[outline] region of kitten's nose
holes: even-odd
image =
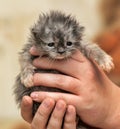
[[[60,51],[57,53],[62,54],[66,51]]]
[[[59,48],[58,51],[59,54],[63,54],[65,51],[65,49],[63,48]]]

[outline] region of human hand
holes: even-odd
[[[45,69],[54,69],[60,71],[66,75],[57,74],[45,73],[36,73],[34,76],[34,85],[37,86],[41,85],[50,87],[54,87],[62,89],[72,93],[72,94],[59,93],[41,92],[35,92],[31,94],[32,99],[36,101],[40,102],[46,98],[46,97],[50,97],[54,99],[56,101],[60,99],[62,99],[68,104],[73,105],[76,107],[77,113],[81,118],[83,121],[92,126],[103,128],[115,129],[115,120],[113,120],[117,113],[119,114],[120,104],[118,104],[120,100],[120,99],[118,99],[120,95],[120,89],[108,79],[104,72],[98,67],[96,63],[89,60],[84,57],[80,52],[76,52],[69,60],[54,61],[53,65],[50,62],[47,58],[35,59],[33,63],[35,67]],[[37,55],[37,51],[34,50],[36,49],[31,49],[30,51],[32,55]]]
[[[72,105],[68,105],[67,107],[66,103],[62,100],[58,100],[55,105],[55,101],[53,99],[49,98],[44,99],[40,106],[39,107],[33,119],[32,116],[32,99],[28,96],[24,96],[21,105],[21,114],[22,116],[27,122],[31,123],[31,128],[34,129],[47,129],[47,128],[51,129],[55,128],[56,129],[76,129],[76,113],[75,109]],[[63,121],[63,117],[65,117],[64,119],[64,123]]]

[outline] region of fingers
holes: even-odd
[[[67,105],[63,100],[58,100],[55,107],[55,101],[53,99],[49,98],[47,98],[44,100],[43,101],[35,115],[34,119],[33,117],[32,119],[32,99],[28,96],[24,96],[21,105],[21,112],[22,116],[27,122],[31,123],[31,128],[34,129],[44,129],[48,128],[51,129],[55,128],[60,129],[62,128],[62,123],[63,125],[63,129],[76,129],[76,113],[75,109],[72,105],[68,105],[68,108]],[[52,115],[49,114],[51,114],[52,112]],[[66,110],[67,108],[67,112]],[[33,121],[31,120],[33,119]],[[64,119],[64,123],[63,121]],[[53,109],[53,112],[52,111]]]
[[[28,96],[24,96],[21,103],[21,114],[24,120],[30,123],[31,123],[32,119],[32,103],[33,103],[31,98]]]
[[[82,76],[82,74],[89,70],[90,72],[91,65],[90,67],[91,62],[84,56],[83,55],[81,52],[77,51],[76,52],[76,53],[71,56],[73,57],[66,59],[68,60],[50,60],[49,58],[45,57],[37,58],[33,61],[33,65],[38,68],[45,69],[52,69],[60,71],[63,73],[64,73],[77,78],[81,76],[80,75]],[[32,55],[36,55],[34,56],[40,55],[40,54],[35,47],[34,45],[30,50],[30,52]]]
[[[50,129],[55,129],[53,128],[62,129],[60,128],[67,129],[76,129],[76,113],[75,109],[72,105],[68,105],[68,108],[66,104],[63,100],[58,100],[56,104],[55,109],[54,109],[48,124],[47,128]],[[63,124],[63,128],[62,126]]]
[[[49,129],[53,129],[57,127],[57,129],[61,129],[63,121],[63,118],[65,114],[67,105],[66,104],[63,100],[58,100],[58,102],[57,102],[53,112],[49,121],[47,128]]]
[[[46,98],[41,104],[36,113],[31,124],[32,129],[61,129],[63,125],[63,129],[76,129],[76,121],[75,123],[76,117],[76,112],[74,107],[70,105],[69,104],[67,108],[67,104],[62,100],[58,100],[56,103],[56,106],[54,100],[50,98]]]
[[[33,61],[33,65],[38,68],[45,69],[52,69],[56,70],[61,71],[61,72],[74,77],[77,78],[81,76],[79,75],[83,76],[81,75],[86,72],[89,68],[89,65],[87,63],[83,62],[79,62],[76,60],[71,59],[71,58],[67,60],[60,60],[62,61],[56,60],[52,62],[49,60],[48,59],[48,58],[43,57],[39,59],[40,58],[38,58]]]
[[[76,111],[74,107],[75,106],[69,105],[68,105],[65,117],[64,122],[64,124],[63,129],[76,129]]]
[[[80,81],[78,79],[65,75],[60,74],[44,73],[37,73],[35,74],[34,75],[34,85],[37,86],[41,85],[43,86],[52,87],[59,88],[64,90],[75,94],[79,94],[80,85]]]
[[[31,124],[32,129],[46,129],[46,126],[49,119],[51,113],[53,109],[55,104],[54,100],[50,99],[51,98],[46,98],[41,104],[38,109],[35,115]]]
[[[63,73],[67,74],[74,77],[78,78],[84,74],[82,73],[84,73],[89,70],[90,71],[91,71],[92,65],[91,61],[89,61],[78,49],[75,54],[73,54],[71,58],[69,58],[66,60],[50,60],[50,59],[45,57],[37,58],[33,61],[33,65],[38,68],[45,69],[52,69],[60,71]],[[31,46],[30,52],[31,54],[36,56],[39,55],[40,55],[40,54],[35,47],[34,45],[32,48]]]
[[[64,100],[67,104],[76,106],[78,103],[79,102],[81,102],[81,97],[79,97],[73,94],[66,93],[52,92],[32,92],[30,96],[31,96],[31,97],[34,101],[41,102],[46,98],[51,98],[56,101],[58,101],[60,99]]]
[[[35,46],[34,46],[30,48],[29,52],[34,56],[38,56],[39,54],[39,52],[37,50]]]
[[[72,58],[78,61],[82,62],[86,60],[86,57],[78,50],[76,50],[76,53],[72,55]],[[39,53],[36,48],[35,46],[32,46],[29,51],[32,55],[36,56],[40,54]]]

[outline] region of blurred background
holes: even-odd
[[[67,13],[70,13],[77,18],[80,23],[85,26],[86,30],[85,31],[86,36],[91,40],[97,43],[107,52],[114,58],[115,69],[108,74],[111,80],[120,86],[120,0],[65,0],[33,0],[19,0],[21,1],[15,0],[0,0],[0,129],[29,129],[29,125],[23,121],[20,115],[20,111],[18,110],[14,100],[13,91],[13,87],[15,78],[18,72],[19,72],[18,53],[21,49],[24,43],[26,43],[29,33],[29,29],[34,23],[37,19],[39,14],[42,12],[47,12],[54,9],[57,10],[61,10]]]

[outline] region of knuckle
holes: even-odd
[[[73,123],[69,123],[65,124],[63,129],[76,129],[76,123],[75,122]],[[81,127],[81,129],[82,129],[82,128]]]
[[[67,79],[69,78],[64,76],[59,76],[57,77],[56,75],[56,86],[69,86],[71,83],[71,79]]]
[[[69,118],[66,117],[64,122],[66,126],[67,125],[71,125],[71,122],[73,124],[75,120],[74,121],[73,117],[67,117]]]
[[[56,86],[62,86],[60,85],[64,84],[65,80],[66,79],[61,76],[56,76],[56,81],[55,79]]]
[[[79,89],[79,82],[76,83],[76,80],[71,77],[65,79],[67,80],[65,81],[64,84],[66,87],[67,88],[69,88],[69,90],[75,93],[78,93]]]
[[[43,119],[46,118],[47,112],[43,110],[40,110],[39,107],[37,113],[39,117]]]
[[[57,129],[61,129],[61,125],[59,123],[61,122],[57,121],[59,120],[53,119],[49,124],[47,128],[48,129],[55,129],[57,126]]]
[[[55,83],[56,87],[60,87],[65,90],[68,89],[70,89],[68,90],[77,94],[79,94],[79,87],[80,83],[74,78],[66,76],[56,76],[56,78]]]
[[[48,127],[46,128],[49,129],[54,129],[57,125],[50,123]]]
[[[65,125],[64,123],[64,129],[70,129],[71,128],[71,124],[70,126],[67,122]]]
[[[52,116],[52,118],[54,121],[55,122],[59,121],[59,116],[55,113],[53,113]]]

